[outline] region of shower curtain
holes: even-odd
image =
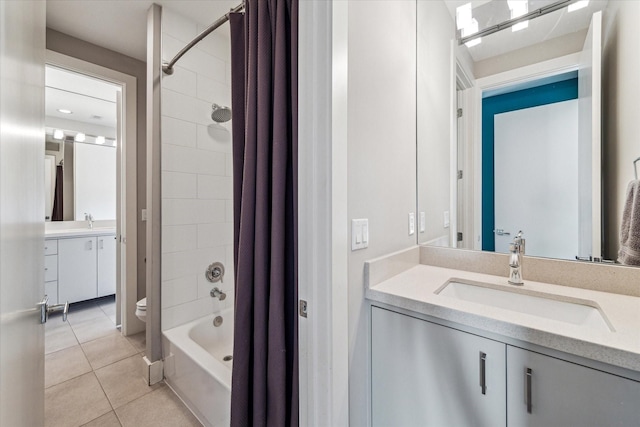
[[[234,206],[235,311],[234,350],[231,399],[231,426],[298,426],[297,225],[297,74],[298,0],[247,0],[244,15],[234,14],[230,17],[232,52],[232,106]]]
[[[63,185],[64,173],[62,165],[56,165],[56,178],[54,194],[54,199],[51,217],[51,221],[63,221]]]

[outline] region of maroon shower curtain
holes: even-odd
[[[234,215],[235,305],[234,354],[231,400],[231,425],[235,427],[254,426],[298,426],[297,227],[297,72],[298,0],[247,0],[244,14],[232,14],[230,18],[232,51],[232,76]]]

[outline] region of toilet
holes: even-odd
[[[145,297],[136,303],[136,309],[135,314],[141,321],[146,322],[146,314],[147,298]]]

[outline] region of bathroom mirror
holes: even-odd
[[[418,243],[504,253],[519,230],[524,231],[527,255],[574,260],[616,261],[626,187],[634,177],[633,160],[640,156],[637,118],[631,114],[640,95],[631,79],[640,74],[639,41],[635,27],[640,15],[640,3],[621,0],[597,1],[433,1],[417,1],[417,65]],[[622,88],[626,78],[632,85]]]
[[[47,65],[45,76],[45,124],[46,128],[45,157],[45,221],[85,221],[85,214],[90,214],[94,220],[114,220],[116,216],[116,161],[118,102],[119,86],[67,70]]]

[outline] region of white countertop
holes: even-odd
[[[45,230],[45,239],[75,237],[93,236],[114,235],[116,231],[115,227],[95,227],[92,229],[86,228],[55,229],[49,230]]]
[[[525,280],[525,285],[517,288],[565,297],[590,300],[597,303],[615,331],[597,331],[581,326],[522,313],[512,310],[498,308],[438,295],[433,293],[453,278],[492,284],[511,290],[515,287],[507,283],[507,278],[498,276],[418,264],[366,289],[366,297],[372,300],[459,324],[583,357],[640,372],[640,298],[631,296],[531,281]]]

